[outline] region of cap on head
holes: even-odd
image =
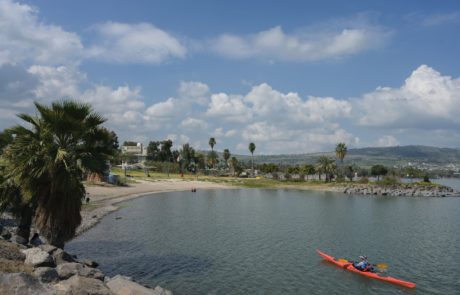
[[[360,259],[363,260],[367,259],[367,257],[365,256],[359,256]]]

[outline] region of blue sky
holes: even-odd
[[[346,142],[349,147],[382,146],[417,144],[453,147],[460,147],[460,116],[456,113],[460,106],[460,1],[179,1],[24,1],[0,0],[0,129],[19,122],[14,115],[21,112],[33,112],[33,100],[45,103],[68,96],[89,103],[108,119],[107,126],[117,132],[121,141],[134,140],[146,143],[150,140],[173,139],[176,148],[187,142],[198,149],[207,149],[209,136],[216,137],[218,151],[228,147],[232,153],[248,154],[248,142],[255,142],[259,154],[300,153],[332,150],[337,142]]]

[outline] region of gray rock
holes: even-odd
[[[99,266],[100,265],[96,262],[92,260],[88,259],[82,259],[84,260],[80,260],[80,264],[81,263],[89,267],[95,268]]]
[[[57,266],[56,269],[61,280],[62,279],[67,279],[71,277],[72,276],[77,275],[85,277],[92,278],[100,280],[104,280],[104,275],[99,269],[93,268],[88,267],[79,263],[71,262],[69,263],[64,263]]]
[[[104,285],[102,281],[95,279],[85,277],[76,275],[75,275],[70,278],[66,280],[60,282],[54,285],[54,287],[58,295],[110,295],[114,294]]]
[[[56,250],[52,252],[52,255],[57,266],[58,265],[70,262],[76,262],[72,255],[71,255],[59,248],[56,248]]]
[[[39,246],[39,248],[51,255],[54,251],[58,249],[58,248],[52,245],[48,244],[44,244]]]
[[[29,240],[27,240],[21,236],[17,235],[15,235],[13,241],[18,244],[23,245],[27,245],[28,241]]]
[[[20,295],[25,294],[36,295],[53,294],[57,293],[49,286],[41,284],[38,279],[28,274],[24,273],[0,273],[0,294],[9,294]]]
[[[5,240],[10,240],[12,236],[12,234],[5,228],[1,227],[0,230],[0,234],[1,238],[3,238]]]
[[[129,278],[118,275],[109,280],[106,284],[107,286],[115,295],[129,295],[133,294],[140,295],[172,295],[171,291],[158,287],[154,289],[150,289],[132,281]]]
[[[43,241],[42,241],[37,233],[35,233],[31,239],[30,241],[30,245],[35,246],[35,247],[39,246],[43,244]]]
[[[43,283],[46,283],[55,282],[59,280],[59,277],[57,272],[54,268],[48,267],[39,267],[34,269],[33,275],[37,278]]]
[[[55,266],[55,263],[53,257],[51,256],[46,252],[39,248],[32,248],[23,250],[20,251],[26,255],[25,264],[27,264],[36,267],[46,266],[53,267]]]

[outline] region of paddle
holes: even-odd
[[[373,266],[379,269],[380,270],[387,270],[388,268],[388,264],[382,263],[378,264],[370,264]],[[346,263],[349,263],[351,264],[354,263],[346,259],[340,258],[339,257],[338,261]]]

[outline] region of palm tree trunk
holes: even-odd
[[[253,153],[251,153],[252,155],[252,177],[254,177],[254,166],[253,157]]]
[[[33,211],[29,204],[25,204],[27,205],[22,205],[22,206],[19,213],[18,222],[18,227],[16,230],[16,236],[17,234],[16,241],[17,243],[25,245],[28,244],[30,235],[32,221]]]

